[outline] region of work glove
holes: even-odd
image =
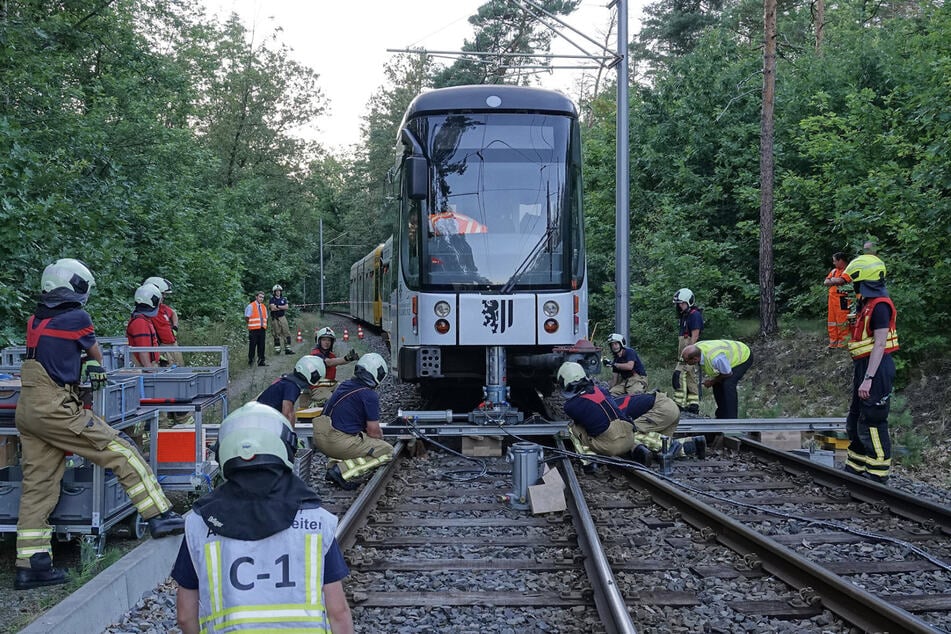
[[[614,365],[614,361],[610,359],[606,358],[602,358],[602,364],[606,367],[613,367]]]
[[[672,385],[675,390],[681,390],[681,370],[677,370],[673,372],[672,379]]]
[[[106,372],[99,362],[93,360],[89,360],[83,364],[81,372],[81,379],[84,379],[90,383],[93,390],[99,390],[106,386],[108,377]]]
[[[358,353],[355,349],[352,349],[345,355],[344,360],[348,362],[358,360],[360,355]]]

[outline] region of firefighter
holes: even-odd
[[[618,407],[633,424],[635,431],[635,442],[646,446],[655,454],[663,451],[663,438],[668,437],[668,451],[674,459],[692,455],[702,460],[706,455],[706,440],[703,435],[680,441],[673,438],[680,418],[680,408],[664,392],[654,391],[649,393],[623,396],[615,399]]]
[[[52,527],[47,524],[48,517],[58,502],[65,465],[65,452],[70,452],[114,472],[142,517],[147,519],[153,538],[183,532],[184,521],[172,508],[148,465],[135,447],[121,437],[117,431],[84,407],[78,386],[83,375],[96,391],[105,386],[107,378],[91,318],[83,308],[95,283],[92,274],[81,261],[66,258],[58,260],[44,269],[41,280],[42,290],[36,310],[27,323],[27,355],[22,367],[22,388],[15,414],[15,423],[20,434],[23,478],[17,528],[15,589],[25,589],[62,583],[67,581],[65,571],[53,567],[51,549]],[[82,368],[81,355],[84,350],[88,359]]]
[[[290,423],[293,429],[296,425],[296,402],[305,388],[311,388],[317,385],[326,371],[323,360],[315,356],[308,355],[302,357],[298,360],[292,373],[283,375],[267,388],[257,397],[256,401],[270,406],[283,415]]]
[[[634,428],[626,419],[609,393],[593,383],[579,363],[565,362],[560,367],[556,375],[558,384],[567,399],[563,406],[565,413],[572,422],[569,426],[569,436],[578,454],[593,453],[610,456],[625,456],[648,467],[652,463],[649,448],[635,442]]]
[[[387,365],[382,356],[376,353],[369,353],[362,356],[356,364],[353,377],[339,385],[324,406],[322,415],[315,419],[313,433],[314,445],[330,459],[330,467],[326,473],[327,480],[343,489],[351,490],[359,486],[354,480],[392,459],[393,447],[384,440],[380,426],[380,409],[379,396],[376,390],[388,373]]]
[[[179,327],[179,320],[177,312],[167,304],[168,295],[172,293],[172,285],[167,279],[157,276],[146,278],[142,285],[151,284],[160,289],[162,301],[159,306],[157,315],[151,318],[156,331],[160,346],[178,346],[177,334]],[[184,366],[184,360],[181,352],[175,351],[166,351],[161,354],[160,365]]]
[[[220,426],[216,457],[226,481],[196,502],[186,521],[185,536],[171,574],[177,585],[177,621],[184,634],[227,632],[238,630],[353,633],[353,621],[342,582],[350,574],[335,536],[338,519],[320,505],[319,497],[292,470],[298,439],[285,418],[271,408],[252,401],[229,415]]]
[[[674,391],[673,399],[681,409],[695,415],[699,413],[700,396],[699,385],[699,375],[696,369],[692,366],[683,362],[682,355],[683,350],[686,346],[696,344],[703,330],[704,322],[701,309],[696,306],[694,293],[688,288],[681,288],[673,295],[673,301],[678,317],[678,362],[673,373],[672,384]]]
[[[275,284],[272,288],[272,297],[270,298],[268,307],[272,318],[271,323],[272,336],[274,340],[275,354],[281,354],[281,344],[283,339],[283,351],[285,355],[290,355],[294,354],[291,348],[291,338],[290,331],[286,314],[288,307],[288,300],[283,295],[283,289],[281,285]]]
[[[309,354],[322,358],[326,367],[326,373],[318,385],[310,388],[310,406],[321,406],[326,402],[337,386],[336,375],[337,367],[357,360],[359,356],[355,349],[351,349],[344,357],[337,357],[333,350],[336,337],[335,333],[329,326],[319,329],[315,337],[315,346]]]
[[[895,374],[895,365],[891,355],[899,349],[896,325],[897,311],[888,294],[885,283],[886,265],[874,255],[866,254],[856,258],[846,266],[846,273],[852,281],[857,300],[857,313],[848,347],[853,360],[853,374],[852,397],[846,424],[850,442],[845,470],[883,484],[887,483],[891,464],[891,449],[888,428],[888,417]]]
[[[833,268],[827,275],[823,283],[828,289],[828,299],[827,326],[829,338],[828,349],[836,349],[844,347],[847,339],[848,331],[848,319],[851,302],[845,286],[849,280],[845,272],[847,261],[844,253],[838,252],[832,255]]]
[[[159,338],[152,320],[158,315],[161,299],[161,290],[152,284],[144,284],[137,288],[134,294],[135,305],[126,329],[127,340],[129,345],[133,347],[159,347]],[[160,354],[158,350],[133,353],[133,361],[140,367],[158,367],[160,362]]]
[[[621,334],[613,333],[608,336],[607,342],[613,357],[602,359],[604,366],[612,368],[612,378],[610,382],[610,393],[614,396],[619,396],[627,394],[639,394],[645,392],[647,385],[647,374],[643,364],[635,350],[626,346],[626,340]]]
[[[712,387],[717,406],[716,419],[735,419],[738,415],[738,405],[737,386],[739,381],[751,365],[752,355],[750,348],[742,342],[727,340],[709,340],[686,346],[682,353],[683,361],[689,365],[700,365],[706,377],[703,382],[704,387]]]

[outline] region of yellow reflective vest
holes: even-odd
[[[858,315],[851,334],[851,339],[848,344],[849,351],[853,359],[859,359],[869,356],[874,346],[874,334],[871,328],[871,318],[874,307],[880,303],[885,303],[891,308],[891,314],[885,346],[885,353],[891,353],[899,349],[898,337],[896,327],[897,310],[889,297],[881,297],[868,300]]]
[[[729,340],[709,340],[707,341],[700,341],[695,344],[701,351],[702,355],[701,362],[704,372],[707,376],[714,377],[721,373],[713,366],[713,360],[721,354],[725,354],[732,369],[750,359],[750,349],[745,343]]]

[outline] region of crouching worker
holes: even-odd
[[[22,388],[15,414],[15,423],[20,435],[23,477],[16,542],[16,573],[14,585],[17,590],[64,583],[67,579],[65,571],[52,566],[51,540],[53,531],[47,522],[59,499],[67,451],[114,472],[141,516],[147,520],[153,538],[183,532],[184,523],[162,491],[148,464],[134,445],[121,438],[118,431],[83,407],[79,386],[83,374],[96,391],[108,382],[91,317],[83,308],[95,283],[92,274],[82,262],[74,259],[61,259],[45,268],[41,280],[42,292],[34,314],[28,319],[26,359],[22,366]],[[81,352],[86,351],[88,362],[81,364]]]
[[[307,355],[299,359],[293,372],[283,375],[267,388],[257,397],[256,401],[269,406],[282,414],[289,422],[293,429],[296,424],[296,402],[305,388],[311,388],[317,385],[326,372],[323,360],[315,356]]]
[[[650,393],[627,396],[616,399],[619,408],[632,423],[635,429],[634,436],[636,443],[643,444],[656,454],[663,450],[663,438],[668,438],[668,453],[674,458],[682,458],[688,456],[695,456],[700,459],[704,459],[706,455],[706,440],[703,435],[684,440],[673,440],[679,422],[680,414],[680,407],[663,392],[655,391]]]
[[[326,372],[319,384],[310,389],[309,407],[323,406],[337,387],[336,372],[338,366],[358,360],[359,356],[353,347],[344,357],[339,357],[333,352],[336,336],[334,331],[330,327],[325,327],[316,332],[315,345],[309,354],[322,358],[326,367]]]
[[[585,454],[595,453],[608,456],[623,456],[645,465],[650,463],[650,451],[642,445],[635,446],[634,430],[608,392],[593,383],[579,363],[565,361],[558,370],[557,381],[567,399],[564,404],[564,412],[572,422],[568,428],[570,440],[578,453]]]
[[[287,420],[272,408],[253,401],[236,410],[221,423],[215,453],[226,482],[196,502],[186,520],[185,536],[171,575],[177,584],[177,620],[183,634],[213,633],[249,629],[257,631],[292,630],[348,634],[353,632],[352,616],[341,581],[350,574],[335,537],[337,518],[320,506],[319,497],[291,470],[298,441]]]
[[[382,356],[376,353],[369,353],[362,356],[356,364],[352,378],[340,384],[323,407],[323,414],[314,420],[313,438],[315,446],[329,458],[331,465],[326,474],[327,480],[344,489],[351,490],[359,486],[354,480],[392,459],[393,447],[383,439],[380,423],[380,409],[379,396],[376,389],[387,375],[387,365]]]

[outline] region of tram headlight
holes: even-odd
[[[450,325],[448,321],[444,319],[440,319],[435,322],[434,326],[436,331],[440,334],[444,334],[448,333],[450,329]]]
[[[557,320],[553,319],[547,319],[544,323],[543,327],[546,333],[550,334],[554,334],[558,329],[558,324]]]
[[[559,307],[556,301],[548,300],[543,305],[543,311],[546,317],[555,317],[559,312]]]
[[[438,301],[434,306],[434,312],[437,317],[441,318],[445,318],[450,314],[451,308],[449,303],[445,301]]]

